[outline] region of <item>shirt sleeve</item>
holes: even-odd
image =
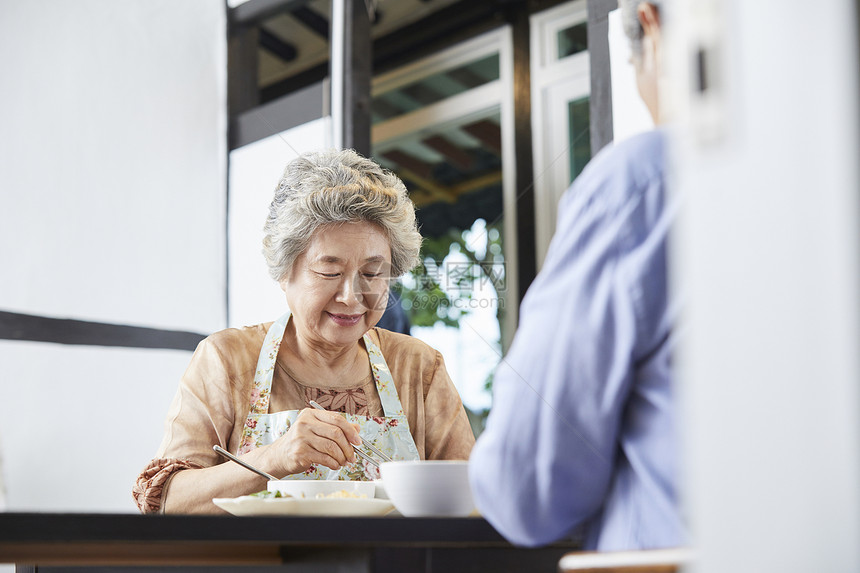
[[[173,476],[179,471],[186,469],[196,469],[202,467],[197,464],[188,461],[173,459],[156,458],[152,460],[139,475],[132,490],[132,495],[141,513],[163,513],[163,494]]]
[[[436,360],[430,378],[425,384],[424,412],[426,425],[425,446],[426,459],[467,460],[475,441],[473,432],[460,397],[447,371],[442,356],[439,352],[435,352]]]
[[[494,375],[494,399],[487,426],[470,456],[470,477],[479,510],[505,537],[518,545],[541,545],[558,539],[599,511],[610,485],[622,412],[632,379],[630,368],[636,337],[636,313],[623,276],[623,255],[639,238],[635,223],[642,198],[611,187],[620,183],[608,178],[596,192],[584,194],[575,185],[562,199],[558,228],[542,270],[523,300],[520,325],[511,348]]]
[[[168,490],[170,480],[176,472],[191,468],[209,467],[221,461],[211,447],[216,444],[229,450],[228,443],[233,430],[234,407],[231,389],[231,381],[222,356],[215,344],[205,339],[198,346],[185,373],[182,378],[167,415],[164,438],[156,456],[142,471],[135,483],[133,495],[140,510],[146,513],[160,510]]]

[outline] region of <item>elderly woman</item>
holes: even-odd
[[[238,496],[265,489],[265,480],[234,463],[224,463],[212,449],[215,443],[270,474],[298,479],[373,480],[376,469],[356,457],[353,447],[368,441],[395,459],[468,459],[474,439],[465,411],[438,352],[414,338],[374,327],[386,307],[390,277],[402,275],[417,263],[421,238],[417,230],[414,208],[400,179],[350,150],[306,154],[289,163],[277,188],[265,226],[264,251],[271,275],[285,292],[289,312],[273,323],[221,331],[201,341],[182,380],[167,417],[165,436],[156,457],[139,476],[133,494],[141,512],[217,513],[212,498]],[[307,407],[311,400],[323,406],[325,411]]]

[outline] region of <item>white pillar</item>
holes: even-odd
[[[689,506],[701,573],[834,572],[860,571],[860,264],[860,196],[858,118],[858,44],[854,1],[826,0],[812,4],[798,0],[676,2],[678,12],[666,22],[675,27],[686,58],[673,62],[689,74],[673,106],[685,110],[677,156],[677,188],[685,200],[680,230],[675,239],[677,275],[687,301],[679,383],[684,405]],[[695,61],[705,62],[704,91],[698,94]]]

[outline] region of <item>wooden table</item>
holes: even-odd
[[[240,571],[242,566],[271,566],[273,570],[289,572],[434,572],[455,573],[463,571],[556,571],[560,557],[580,546],[574,540],[538,549],[516,548],[509,544],[484,520],[479,518],[321,517],[158,516],[123,514],[0,513],[0,563],[16,563],[16,571],[36,571],[48,573],[74,566],[98,567],[104,573],[119,571],[121,566],[186,566],[203,571],[212,566],[233,566],[230,571]]]

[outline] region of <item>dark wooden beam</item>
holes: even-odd
[[[382,154],[383,157],[396,164],[418,175],[423,178],[431,178],[433,169],[432,165],[403,151],[397,150],[392,150]]]
[[[476,35],[504,24],[503,16],[495,0],[462,0],[437,11],[414,23],[374,40],[374,68],[377,73],[391,69],[460,42]]]
[[[259,93],[260,104],[264,104],[288,95],[296,91],[320,82],[324,80],[329,75],[329,63],[325,62],[289,77],[285,79],[260,88]]]
[[[489,187],[501,185],[503,179],[501,170],[497,170],[462,181],[452,186],[451,189],[457,196],[482,190]]]
[[[418,59],[505,24],[505,19],[495,0],[462,0],[427,16],[420,21],[373,40],[373,73],[378,74]],[[261,88],[260,101],[264,103],[322,80],[330,70],[327,62]],[[532,0],[529,4],[529,14],[561,4],[566,0]]]
[[[518,3],[508,6],[506,18],[512,28],[513,48],[513,80],[514,134],[516,181],[516,248],[517,302],[522,301],[537,272],[534,182],[533,165],[531,156],[532,142],[531,115],[530,44],[530,13],[526,3]]]
[[[9,340],[46,342],[77,345],[194,350],[205,335],[192,332],[168,330],[136,326],[56,318],[4,311],[0,311],[0,339]]]
[[[423,144],[443,155],[448,162],[462,170],[470,170],[474,164],[474,157],[465,149],[454,144],[443,136],[439,135],[435,135],[422,141]]]
[[[500,126],[489,120],[482,120],[466,125],[459,128],[478,140],[497,155],[501,155],[501,130]],[[516,63],[515,65],[515,81],[516,83]],[[517,91],[517,87],[515,82],[515,93]]]
[[[592,156],[597,154],[599,150],[613,140],[612,88],[608,36],[608,13],[617,8],[617,0],[587,0],[588,21],[587,39],[590,63],[590,112],[591,122],[590,131]]]
[[[296,48],[291,44],[283,40],[267,30],[262,26],[258,27],[259,41],[259,45],[266,50],[284,62],[290,62],[296,59],[298,52]]]
[[[429,203],[441,201],[446,203],[453,204],[457,202],[457,195],[452,189],[435,181],[430,178],[421,176],[405,167],[399,167],[397,171],[398,176],[403,180],[408,189],[414,190],[418,190],[433,198],[427,201]]]
[[[330,24],[327,18],[312,9],[308,7],[301,7],[292,11],[292,16],[309,29],[314,32],[319,36],[327,41],[329,40],[329,32]]]
[[[572,0],[528,0],[529,8],[529,13],[532,14],[551,8],[558,5],[570,2]]]

